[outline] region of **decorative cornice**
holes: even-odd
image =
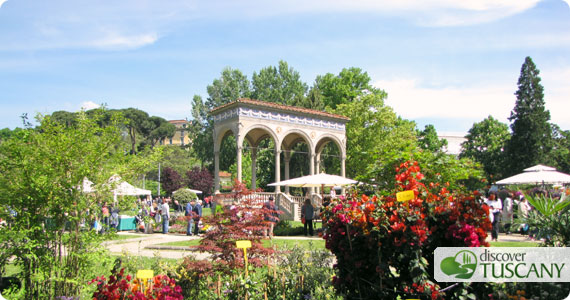
[[[288,114],[284,112],[275,112],[244,107],[237,107],[222,112],[213,116],[214,123],[218,123],[229,119],[233,119],[239,117],[245,117],[266,120],[282,122],[295,125],[301,125],[336,130],[345,131],[345,125],[344,123],[321,119]]]

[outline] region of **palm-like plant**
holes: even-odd
[[[538,228],[541,232],[546,234],[545,246],[570,246],[570,199],[563,194],[560,199],[555,199],[549,196],[539,195],[535,196],[525,196],[529,202],[535,209],[531,211],[527,217],[521,220],[532,227]]]

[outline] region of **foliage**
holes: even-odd
[[[175,280],[165,275],[155,275],[149,282],[139,279],[133,279],[131,275],[125,275],[123,269],[110,276],[108,281],[104,276],[100,276],[90,282],[90,284],[96,283],[97,289],[93,294],[93,299],[134,299],[138,300],[155,299],[176,299],[183,300],[181,287],[177,285]]]
[[[530,211],[528,217],[520,222],[528,224],[533,228],[539,228],[547,238],[543,243],[550,246],[555,246],[566,247],[570,246],[570,200],[567,195],[562,195],[560,199],[554,199],[548,196],[537,194],[536,196],[526,195],[524,196],[535,209]]]
[[[545,107],[543,88],[540,82],[539,71],[530,57],[526,57],[525,61],[522,66],[520,76],[518,80],[518,89],[515,94],[517,96],[517,100],[509,119],[511,123],[512,136],[507,145],[506,150],[508,159],[509,171],[506,175],[511,175],[519,173],[525,168],[546,162],[552,148],[552,131],[549,123],[550,117],[550,113]]]
[[[487,216],[489,210],[481,207],[476,201],[474,195],[454,195],[439,183],[430,183],[427,187],[421,182],[424,177],[417,163],[406,162],[400,165],[396,179],[397,184],[390,194],[370,198],[364,195],[332,202],[324,211],[323,221],[327,222],[328,231],[325,235],[327,246],[337,258],[335,287],[350,299],[362,299],[426,297],[433,299],[440,299],[444,296],[439,292],[439,286],[434,283],[430,270],[431,256],[435,247],[443,245],[456,246],[471,246],[486,245],[486,232],[491,226]],[[394,193],[404,190],[414,190],[415,198],[407,202],[397,202]]]
[[[181,188],[174,192],[173,195],[174,200],[178,201],[182,206],[183,203],[187,203],[194,199],[198,199],[195,193],[185,188]]]
[[[330,280],[332,274],[331,263],[331,255],[326,251],[306,251],[298,246],[278,252],[271,258],[272,264],[264,267],[250,267],[247,277],[242,269],[235,269],[231,272],[219,272],[226,268],[215,263],[187,258],[178,266],[170,272],[181,286],[186,299],[248,299],[321,299],[338,300],[343,299],[341,295],[336,295]]]
[[[466,140],[462,145],[461,158],[470,158],[482,165],[488,181],[493,182],[504,177],[505,173],[505,159],[504,148],[510,137],[507,125],[498,121],[489,115],[486,119],[473,125],[466,136]]]
[[[235,242],[239,240],[250,240],[252,244],[252,248],[248,249],[248,261],[252,264],[258,266],[264,265],[268,256],[274,251],[264,248],[260,241],[263,237],[263,233],[267,227],[265,216],[272,212],[265,208],[255,199],[251,195],[252,192],[245,187],[246,186],[235,179],[232,191],[235,205],[233,209],[228,209],[204,219],[206,223],[214,228],[206,232],[204,237],[197,248],[201,251],[210,253],[212,261],[218,263],[227,265],[229,269],[243,267],[244,262],[243,257],[242,250],[237,248]]]
[[[414,124],[398,118],[391,108],[385,105],[384,100],[387,95],[383,92],[364,94],[355,101],[339,105],[334,112],[351,118],[346,127],[347,144],[346,165],[346,176],[350,178],[370,179],[369,170],[378,166],[384,166],[389,162],[391,170],[393,168],[392,161],[392,156],[399,156],[402,151],[409,151],[410,147],[415,148],[415,137]]]
[[[430,124],[426,125],[423,131],[418,131],[418,144],[421,149],[427,150],[433,152],[440,152],[444,150],[442,149],[448,145],[447,140],[443,139],[439,139],[437,133],[434,126]]]
[[[293,227],[290,221],[288,220],[281,220],[275,225],[274,230],[274,235],[277,236],[291,236],[302,235],[304,231],[302,226]]]
[[[280,60],[277,67],[269,66],[260,70],[259,73],[254,72],[252,76],[252,98],[269,102],[274,102],[287,105],[298,106],[304,103],[305,95],[308,89],[307,84],[301,81],[300,74],[291,67],[288,66],[287,62]]]
[[[173,169],[169,167],[167,167],[163,169],[161,177],[161,183],[162,189],[168,194],[166,195],[171,195],[174,191],[180,189],[178,188],[182,187],[183,182],[182,181],[182,177]]]
[[[210,172],[205,168],[201,168],[195,167],[186,173],[186,179],[185,183],[189,188],[201,191],[203,192],[203,196],[210,196],[212,192],[214,183],[213,178]]]
[[[553,146],[549,163],[549,165],[555,167],[559,171],[565,173],[570,173],[570,130],[565,131],[560,129],[559,125],[552,124]]]
[[[376,93],[380,91],[373,87],[370,83],[371,80],[367,72],[363,72],[360,68],[351,67],[353,68],[345,68],[337,75],[330,73],[328,73],[322,76],[320,75],[316,77],[314,89],[321,93],[325,106],[335,110],[341,104],[347,104],[357,100],[357,98],[369,92]]]
[[[97,122],[97,116],[105,112],[101,110],[89,119],[84,112],[79,113],[74,126],[66,126],[52,120],[49,116],[39,117],[40,128],[22,130],[18,135],[0,144],[0,171],[3,175],[0,179],[0,199],[4,209],[0,210],[0,218],[6,220],[9,225],[0,229],[5,256],[15,257],[14,263],[22,268],[21,277],[25,299],[40,299],[79,295],[84,281],[91,276],[93,269],[105,264],[99,249],[101,237],[88,229],[100,210],[100,203],[111,197],[108,180],[114,173],[127,180],[158,158],[153,154],[148,157],[124,156],[124,149],[118,147],[120,139],[119,120],[114,118],[110,126],[100,127]],[[82,193],[82,182],[86,178],[93,182],[94,193]],[[85,216],[86,210],[94,213]]]
[[[1,142],[8,139],[14,135],[18,134],[18,132],[22,130],[22,129],[18,127],[13,130],[11,130],[8,128],[4,128],[0,130],[0,142]]]

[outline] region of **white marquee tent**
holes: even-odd
[[[495,182],[500,185],[519,184],[570,184],[570,175],[560,172],[556,171],[556,169],[552,167],[541,165],[538,165],[525,169],[524,172]]]

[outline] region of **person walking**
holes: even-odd
[[[194,228],[194,232],[193,230],[194,235],[198,236],[199,232],[199,223],[202,216],[202,207],[200,202],[202,202],[199,200],[194,200],[193,205],[193,214]]]
[[[273,196],[270,196],[267,202],[264,203],[263,208],[264,209],[265,209],[264,215],[265,213],[264,219],[267,224],[267,227],[265,231],[265,236],[273,237],[273,231],[274,227],[278,220],[277,213],[277,209],[275,205]]]
[[[186,204],[185,211],[185,215],[188,223],[187,224],[187,230],[186,234],[187,236],[191,236],[192,234],[192,230],[193,220],[192,216],[193,208],[192,204],[193,200],[192,200]]]
[[[503,223],[503,227],[507,235],[510,234],[511,226],[513,222],[513,201],[510,195],[510,193],[505,191],[501,194],[500,195],[500,200],[502,203],[502,215],[501,220]]]
[[[491,234],[492,236],[492,240],[496,241],[498,240],[499,226],[500,219],[502,207],[502,203],[496,197],[496,196],[495,192],[491,192],[490,191],[488,200],[484,202],[489,206],[490,210],[490,214],[489,216],[492,223],[492,230]]]
[[[165,198],[161,207],[162,215],[162,222],[163,228],[162,232],[163,234],[167,234],[168,233],[169,225],[169,216],[170,218],[169,206],[168,201],[169,203],[169,198]]]
[[[313,227],[314,211],[314,207],[311,203],[311,199],[306,199],[301,209],[301,218],[304,219],[304,235],[307,236],[307,229],[310,236],[313,236]]]

